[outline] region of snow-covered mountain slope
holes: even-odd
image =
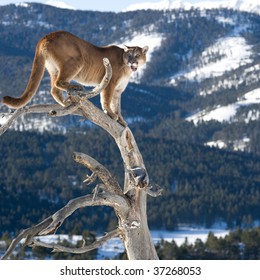
[[[225,72],[229,71],[234,70],[242,66],[251,64],[254,60],[251,58],[252,52],[252,46],[248,45],[244,37],[236,36],[231,36],[218,39],[213,45],[205,49],[198,58],[195,67],[191,69],[186,69],[185,71],[175,74],[170,83],[174,85],[178,85],[178,80],[188,80],[192,82],[201,82],[212,77],[216,77],[223,76]],[[200,92],[199,94],[203,95],[212,93],[212,91],[207,92]],[[211,60],[215,57],[214,61]]]
[[[257,104],[260,104],[260,88],[259,88],[245,94],[245,95],[234,103],[224,106],[217,105],[215,108],[207,109],[203,110],[191,115],[187,119],[188,121],[192,121],[196,124],[203,121],[206,122],[211,120],[215,120],[221,122],[229,122],[236,121],[240,118],[237,115],[238,111],[240,108]],[[260,116],[260,111],[255,112],[250,110],[246,116],[245,115],[244,120],[247,124],[251,120],[258,120]]]
[[[145,2],[131,5],[123,11],[147,10],[150,9],[161,10],[180,9],[189,10],[193,8],[198,9],[220,9],[224,8],[237,10],[260,14],[260,3],[255,0],[229,0],[209,1],[205,1],[199,0],[195,3],[191,1],[187,0],[162,0],[164,1],[159,1],[155,3],[151,2]]]

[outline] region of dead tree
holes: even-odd
[[[145,260],[158,258],[150,233],[147,222],[146,204],[147,194],[155,197],[161,194],[161,189],[154,191],[151,186],[144,162],[133,135],[129,127],[125,127],[113,120],[101,110],[92,104],[88,99],[100,93],[108,84],[112,75],[112,69],[109,60],[104,58],[105,75],[100,84],[90,91],[78,92],[70,92],[69,97],[71,104],[64,108],[57,104],[33,105],[22,108],[15,111],[5,124],[0,127],[0,135],[4,133],[18,117],[25,114],[38,113],[47,113],[52,117],[61,117],[69,114],[81,116],[88,119],[92,122],[106,130],[114,139],[120,151],[123,160],[125,172],[124,187],[120,186],[116,178],[100,163],[88,155],[78,152],[74,152],[73,157],[75,161],[91,170],[92,175],[87,177],[84,182],[93,183],[98,176],[102,184],[97,184],[94,190],[94,194],[90,194],[72,199],[61,209],[38,224],[24,230],[16,237],[12,241],[2,259],[8,259],[20,241],[24,239],[24,246],[40,246],[50,248],[54,251],[67,252],[78,254],[86,252],[97,248],[108,240],[114,237],[120,237],[124,245],[129,260],[136,260],[141,259]],[[90,206],[99,206],[102,205],[109,206],[113,208],[118,219],[118,227],[105,235],[90,245],[79,248],[70,248],[54,244],[49,244],[38,241],[36,237],[55,233],[65,220],[75,211],[80,208]]]

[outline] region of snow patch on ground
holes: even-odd
[[[249,141],[250,143],[250,138],[249,138],[245,136],[241,139],[240,139],[232,141],[228,141],[228,143],[226,143],[223,141],[222,140],[212,141],[205,143],[206,146],[213,147],[220,149],[224,149],[227,148],[228,145],[233,147],[232,149],[235,151],[245,151],[248,147]]]
[[[233,150],[236,151],[245,151],[250,141],[250,138],[246,137],[243,137],[243,139],[241,139],[233,141]]]
[[[24,7],[28,8],[29,7],[29,3],[23,2],[18,2],[20,3],[16,3],[15,6],[17,7],[21,6],[19,7]]]
[[[238,106],[234,105],[236,104],[230,104],[232,105],[222,106],[224,107],[218,106],[216,108],[212,110],[203,110],[191,116],[186,119],[188,121],[193,121],[195,125],[196,124],[199,122],[203,121],[206,122],[212,120],[216,120],[220,122],[231,121],[231,120],[236,114],[236,113]]]
[[[205,145],[210,147],[214,147],[216,148],[223,149],[227,147],[227,146],[225,142],[221,140],[216,140],[218,141],[211,141],[206,143]]]

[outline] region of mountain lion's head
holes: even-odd
[[[131,47],[125,46],[124,50],[125,50],[123,58],[124,59],[124,63],[129,66],[132,70],[133,71],[135,71],[146,62],[146,54],[148,51],[149,47],[147,46],[146,46],[142,48],[138,47]]]

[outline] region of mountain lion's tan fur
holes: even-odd
[[[94,86],[100,83],[105,73],[103,62],[104,57],[108,58],[111,64],[113,73],[110,81],[108,85],[101,93],[101,104],[103,109],[111,118],[116,119],[125,126],[126,124],[121,115],[121,94],[126,87],[129,81],[131,73],[146,62],[146,54],[148,50],[147,46],[143,48],[137,47],[125,47],[125,49],[115,46],[98,47],[81,39],[70,33],[63,31],[58,31],[49,34],[41,39],[37,45],[31,75],[28,84],[24,92],[19,98],[15,98],[7,96],[3,97],[3,103],[12,108],[19,108],[24,106],[29,102],[36,92],[44,73],[46,67],[50,75],[51,83],[51,93],[55,100],[63,106],[67,105],[62,96],[62,91],[79,90],[83,89],[81,85],[74,85],[69,82],[73,80],[83,85],[87,85]]]

